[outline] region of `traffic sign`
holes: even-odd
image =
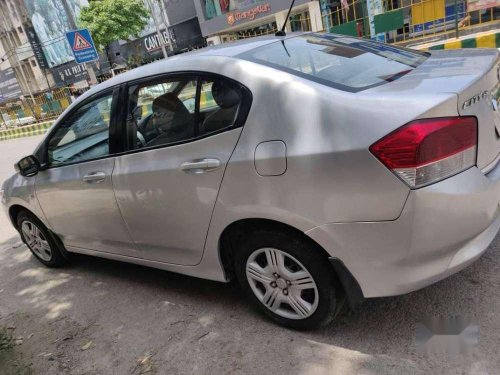
[[[98,54],[95,48],[95,46],[89,31],[86,29],[81,29],[79,30],[71,31],[66,33],[67,39],[72,49],[75,59],[78,64],[93,61],[98,59]]]

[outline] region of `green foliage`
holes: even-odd
[[[89,6],[82,8],[78,22],[79,26],[83,28],[88,28],[98,49],[101,50],[114,41],[121,40],[128,40],[133,37],[137,37],[147,24],[149,17],[149,11],[145,8],[144,3],[140,0],[95,0],[89,2]]]

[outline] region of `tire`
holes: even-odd
[[[47,229],[43,223],[32,214],[26,211],[21,211],[17,217],[17,227],[23,241],[35,257],[39,261],[46,266],[51,268],[63,266],[67,262],[58,244],[52,233]]]
[[[292,233],[269,230],[256,230],[244,236],[238,243],[234,258],[234,269],[238,280],[245,293],[263,314],[274,321],[288,328],[304,330],[318,328],[326,325],[332,321],[342,304],[340,297],[343,293],[335,274],[327,259],[313,243]],[[272,275],[271,271],[278,273],[279,277]]]

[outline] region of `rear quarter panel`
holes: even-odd
[[[369,146],[392,131],[412,120],[419,118],[457,115],[457,95],[453,93],[426,95],[413,95],[407,92],[400,95],[364,92],[348,93],[246,61],[237,61],[223,68],[213,60],[210,69],[239,81],[253,92],[253,104],[239,141],[228,164],[215,206],[200,268],[214,270],[220,267],[219,250],[221,233],[232,223],[246,218],[263,218],[282,222],[304,232],[327,223],[380,222],[395,220],[400,216],[410,192],[409,188],[379,162],[369,151]],[[281,139],[286,145],[287,169],[283,175],[264,177],[255,171],[254,156],[256,146],[262,142]],[[335,240],[324,248],[331,255],[342,259],[347,257],[348,248],[335,248]]]
[[[414,118],[457,114],[456,94],[442,94],[424,97],[372,95],[367,93],[347,93],[318,84],[249,62],[241,61],[234,65],[246,73],[235,74],[234,79],[238,79],[253,91],[253,105],[240,139],[228,165],[216,206],[212,224],[227,223],[244,217],[262,217],[282,221],[303,230],[325,223],[392,220],[399,216],[410,189],[405,185],[372,156],[368,149],[372,143]],[[281,139],[287,146],[287,171],[281,176],[263,177],[256,173],[254,165],[254,151],[259,142]]]

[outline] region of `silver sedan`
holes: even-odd
[[[286,37],[267,37],[211,48],[148,65],[120,75],[97,86],[78,99],[57,120],[34,153],[18,162],[16,173],[4,183],[2,201],[11,220],[36,258],[49,267],[61,266],[74,252],[139,264],[223,282],[236,278],[247,295],[265,315],[285,326],[296,328],[318,327],[331,321],[346,299],[352,307],[367,298],[402,294],[427,286],[469,265],[485,251],[500,229],[500,114],[497,110],[499,59],[498,50],[478,49],[424,53],[365,40],[330,34],[293,34]]]

